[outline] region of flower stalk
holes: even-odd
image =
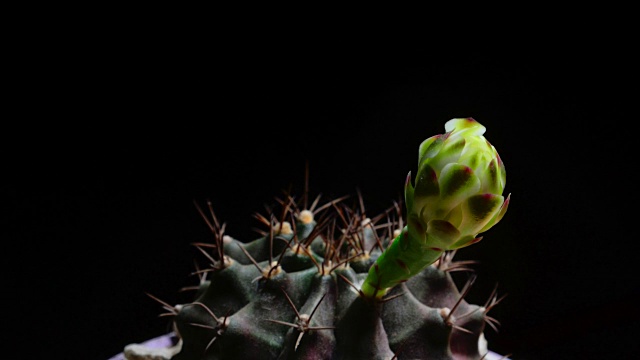
[[[405,281],[436,261],[445,251],[459,249],[478,242],[483,238],[478,235],[487,231],[502,219],[508,207],[510,195],[505,198],[502,194],[506,183],[506,170],[498,152],[484,136],[486,128],[472,118],[454,118],[445,123],[445,133],[427,138],[419,147],[418,170],[414,186],[410,171],[405,182],[405,202],[407,213],[407,224],[370,269],[361,287],[361,292],[367,298],[381,298],[393,287]]]

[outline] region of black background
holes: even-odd
[[[501,322],[499,334],[487,329],[490,348],[515,360],[625,358],[638,335],[638,285],[630,246],[637,240],[624,214],[634,210],[618,202],[632,197],[626,181],[634,178],[631,164],[623,164],[625,136],[637,119],[620,109],[632,99],[624,88],[632,85],[628,68],[613,61],[601,63],[576,55],[484,57],[467,54],[446,57],[419,67],[341,61],[339,57],[304,61],[314,54],[281,57],[259,53],[223,61],[185,52],[152,50],[137,46],[108,53],[96,51],[40,71],[35,79],[17,89],[41,100],[23,103],[14,128],[5,132],[3,204],[7,210],[3,227],[5,244],[17,244],[9,271],[10,322],[29,350],[65,354],[64,358],[104,360],[122,351],[125,345],[161,335],[168,330],[168,319],[157,317],[163,310],[145,292],[173,304],[188,300],[179,288],[194,284],[193,258],[201,259],[190,243],[212,239],[192,202],[210,200],[219,219],[227,224],[227,233],[239,239],[252,239],[259,224],[252,216],[291,185],[295,194],[302,194],[306,161],[310,166],[310,196],[322,193],[323,199],[362,192],[369,213],[377,214],[400,198],[407,173],[416,171],[418,146],[425,138],[444,132],[444,123],[454,117],[473,117],[487,128],[486,137],[497,148],[506,166],[511,205],[503,221],[484,235],[484,241],[458,252],[457,258],[478,260],[478,278],[467,300],[483,304],[495,284],[506,297],[491,313]]]

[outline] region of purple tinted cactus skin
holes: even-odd
[[[473,279],[460,291],[451,276],[451,271],[462,270],[471,271],[468,262],[453,262],[455,250],[476,242],[478,233],[486,231],[498,222],[505,213],[509,200],[501,195],[505,183],[504,166],[492,146],[480,138],[485,129],[472,119],[454,119],[446,124],[447,133],[426,140],[420,148],[420,166],[415,189],[408,178],[405,192],[408,220],[405,227],[398,205],[372,219],[365,216],[360,197],[360,207],[346,205],[343,197],[315,209],[319,197],[309,209],[303,204],[297,204],[292,196],[278,201],[284,208],[278,221],[273,215],[257,217],[268,229],[258,238],[247,243],[228,237],[211,211],[211,220],[198,208],[214,235],[214,244],[195,244],[211,263],[201,280],[193,302],[174,306],[173,326],[180,341],[180,350],[171,360],[263,359],[268,360],[312,359],[319,360],[397,359],[480,360],[487,352],[484,336],[485,325],[496,321],[486,314],[498,301],[494,291],[484,306],[470,304],[463,300]],[[466,142],[482,149],[479,155],[463,151]],[[454,159],[464,165],[447,166]],[[475,222],[465,218],[465,214],[475,215]],[[449,179],[446,184],[438,184],[437,179]]]

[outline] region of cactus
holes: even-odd
[[[196,271],[201,277],[192,303],[170,305],[150,295],[164,306],[170,315],[177,342],[170,355],[153,355],[148,358],[179,360],[262,359],[286,360],[291,359],[483,359],[488,351],[484,333],[486,324],[495,329],[498,322],[487,313],[500,301],[495,288],[484,305],[470,304],[464,299],[475,279],[469,261],[453,261],[457,250],[480,241],[479,235],[502,220],[511,198],[502,195],[506,179],[505,168],[496,150],[484,137],[485,128],[472,118],[448,120],[445,133],[431,137],[420,144],[418,170],[414,186],[410,172],[405,184],[406,225],[399,202],[376,217],[367,217],[361,195],[349,206],[349,197],[334,199],[320,205],[320,195],[308,206],[306,192],[301,202],[289,193],[277,199],[277,209],[256,217],[266,228],[256,240],[244,242],[225,234],[225,225],[219,222],[209,202],[206,211],[196,203],[196,207],[213,234],[213,242],[193,244],[210,264],[204,269]],[[451,275],[452,271],[472,271],[468,281],[460,290]],[[141,359],[140,353],[130,349],[124,352],[128,359]]]

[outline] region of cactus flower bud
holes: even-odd
[[[488,230],[500,221],[506,212],[510,198],[502,195],[506,182],[505,168],[496,150],[483,135],[487,129],[472,118],[454,118],[445,123],[446,133],[430,137],[419,146],[418,170],[413,187],[410,172],[405,183],[405,201],[407,212],[407,225],[371,268],[360,290],[367,296],[382,296],[390,288],[406,280],[437,260],[444,251],[458,249],[480,241],[478,235]]]

